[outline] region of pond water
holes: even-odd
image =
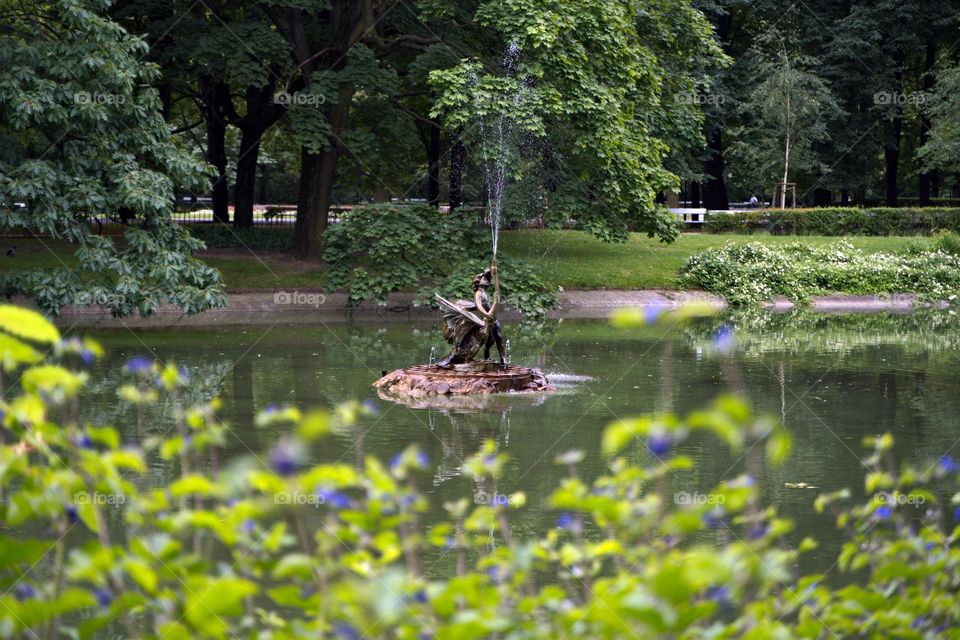
[[[103,342],[109,356],[95,366],[83,417],[120,427],[128,441],[171,430],[169,408],[161,407],[138,424],[134,410],[117,401],[118,369],[132,355],[145,355],[185,366],[190,372],[193,394],[198,400],[220,395],[233,430],[226,457],[260,460],[279,434],[254,427],[251,415],[273,403],[326,407],[350,399],[373,401],[377,410],[352,432],[324,440],[311,454],[316,461],[352,461],[371,454],[386,460],[413,441],[429,454],[433,472],[423,483],[432,497],[432,520],[442,517],[442,502],[475,493],[475,486],[459,471],[463,460],[491,438],[511,457],[501,492],[525,491],[528,502],[513,521],[522,536],[552,527],[557,514],[546,506],[546,497],[566,471],[553,461],[561,453],[575,448],[585,451],[584,474],[593,477],[604,470],[600,444],[603,427],[617,418],[661,411],[684,413],[700,408],[718,395],[733,391],[745,395],[757,411],[781,417],[794,439],[794,452],[782,468],[765,468],[757,479],[767,498],[796,523],[793,539],[812,534],[822,545],[805,559],[804,572],[831,570],[841,541],[830,517],[817,515],[812,506],[818,490],[789,488],[785,484],[807,483],[827,492],[849,486],[857,496],[863,493],[862,438],[889,431],[896,437],[896,455],[902,460],[931,462],[949,450],[960,451],[958,347],[960,339],[950,316],[832,315],[753,313],[710,319],[669,331],[657,326],[625,332],[600,321],[551,321],[541,325],[506,325],[513,363],[541,367],[559,388],[553,395],[495,397],[485,406],[468,409],[416,409],[378,398],[371,384],[383,371],[426,361],[433,345],[441,356],[444,345],[434,325],[393,320],[287,327],[283,325],[211,329],[86,332]],[[743,473],[756,454],[732,455],[719,441],[706,435],[689,440],[680,449],[696,461],[696,469],[673,477],[673,491],[706,494],[717,481]],[[719,326],[733,327],[736,342],[718,351],[714,338]],[[167,463],[155,461],[151,480],[162,485],[173,471]],[[632,454],[641,460],[650,454],[640,444]],[[438,557],[433,570],[442,572],[449,559]]]

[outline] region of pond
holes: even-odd
[[[511,457],[500,492],[524,491],[528,501],[513,520],[521,535],[538,533],[554,525],[557,514],[548,508],[546,498],[565,472],[554,457],[573,448],[585,451],[584,475],[595,476],[604,470],[600,444],[603,427],[618,418],[662,411],[685,413],[702,407],[721,393],[743,393],[757,411],[781,417],[794,439],[794,452],[782,468],[765,468],[757,479],[767,499],[795,522],[794,539],[813,535],[822,545],[805,559],[804,572],[831,570],[841,542],[831,517],[815,513],[813,503],[817,493],[848,487],[858,496],[863,492],[862,438],[891,431],[900,460],[933,462],[960,441],[958,336],[948,315],[815,315],[807,313],[752,312],[711,319],[671,330],[656,326],[626,332],[601,321],[550,321],[540,325],[506,325],[513,363],[541,367],[559,388],[551,395],[493,397],[486,406],[456,409],[413,408],[378,398],[371,384],[384,371],[428,360],[432,346],[442,356],[444,346],[434,325],[398,319],[288,327],[284,325],[181,330],[87,332],[105,345],[109,356],[94,367],[85,418],[119,426],[128,441],[161,434],[173,429],[168,406],[141,417],[116,399],[121,364],[133,355],[146,355],[187,367],[196,400],[220,395],[233,430],[225,458],[261,461],[278,434],[253,427],[251,415],[275,403],[327,407],[346,400],[368,400],[377,409],[352,432],[329,438],[309,454],[317,461],[354,461],[371,454],[387,460],[410,443],[419,443],[429,455],[433,475],[424,479],[433,506],[428,518],[442,518],[442,502],[472,494],[479,501],[492,499],[459,470],[463,460],[491,438]],[[703,499],[716,482],[745,473],[758,451],[734,455],[716,439],[706,435],[689,439],[680,450],[697,461],[695,469],[672,477],[675,499]],[[163,485],[173,470],[158,459],[151,480]],[[429,570],[443,574],[452,560],[439,555]],[[730,327],[736,340],[717,344],[716,334],[726,335]],[[640,444],[632,454],[641,460],[650,453]],[[798,489],[801,482],[818,488]]]

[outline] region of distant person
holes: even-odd
[[[749,201],[751,209],[752,208],[756,208],[758,205],[758,198],[754,195],[752,195]]]

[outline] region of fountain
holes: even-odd
[[[499,279],[497,269],[497,251],[506,176],[506,145],[512,127],[501,112],[496,123],[497,146],[493,162],[488,159],[484,163],[488,193],[492,242],[492,265],[473,278],[474,300],[450,301],[435,293],[436,301],[443,311],[441,330],[444,338],[452,347],[450,353],[434,365],[432,356],[429,364],[399,369],[385,375],[373,384],[382,394],[413,398],[449,395],[479,395],[510,392],[532,392],[553,391],[542,370],[512,365],[508,362],[507,352],[496,315],[500,300]],[[511,44],[504,59],[504,66],[509,74],[514,74],[518,68],[519,48]],[[497,362],[490,360],[490,351],[495,344],[498,354]],[[487,289],[493,285],[493,302],[488,296]],[[484,352],[482,360],[475,359],[481,348]],[[519,90],[514,98],[514,107],[519,103]],[[481,120],[481,136],[485,136]]]
[[[506,350],[496,314],[499,303],[499,281],[495,257],[492,266],[473,278],[474,300],[449,301],[436,293],[436,300],[444,311],[441,326],[442,335],[452,348],[447,356],[435,364],[417,365],[388,373],[374,383],[375,388],[387,394],[408,397],[419,397],[441,395],[487,394],[509,392],[537,392],[554,390],[540,369],[511,365],[506,360]],[[498,361],[490,361],[490,351],[495,344],[498,352]],[[494,290],[492,304],[486,291],[492,283]],[[483,359],[475,359],[482,348]]]

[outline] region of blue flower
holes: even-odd
[[[36,597],[36,591],[31,585],[24,583],[18,583],[15,589],[15,596],[18,601],[22,601]]]
[[[75,524],[79,521],[77,509],[74,505],[66,505],[65,510],[68,520],[71,525]]]
[[[139,374],[151,371],[154,363],[149,358],[142,356],[133,356],[124,364],[124,370],[130,373]]]
[[[347,640],[358,640],[362,637],[359,631],[349,623],[339,622],[334,625],[333,629],[335,637]]]
[[[648,438],[647,446],[651,453],[658,458],[664,458],[669,454],[672,444],[670,437],[659,433],[659,435],[653,435]]]
[[[728,353],[732,351],[735,343],[735,337],[733,328],[727,324],[723,324],[716,332],[713,337],[713,345],[716,350],[721,353]]]
[[[270,403],[263,411],[264,415],[269,415],[277,412],[280,408],[274,403]]]
[[[453,549],[455,546],[456,542],[454,537],[452,536],[447,536],[445,540],[445,544],[444,546],[448,549]]]
[[[423,604],[429,602],[425,592],[423,590],[419,590],[413,594],[413,599],[415,602]]]
[[[86,348],[82,348],[79,352],[79,356],[81,360],[84,364],[88,365],[93,363],[95,359],[95,355],[92,350]]]
[[[315,592],[315,587],[310,584],[305,584],[301,586],[299,595],[301,599],[307,599],[311,597]]]
[[[960,469],[952,456],[948,454],[946,454],[939,459],[938,464],[939,468],[945,473],[951,473]]]
[[[334,509],[338,510],[350,507],[350,499],[345,493],[324,487],[318,487],[316,493],[322,504],[328,505]]]
[[[573,519],[572,515],[568,512],[563,512],[558,517],[556,521],[556,527],[563,529],[570,529],[573,524]]]
[[[959,506],[955,508],[954,513],[954,517],[959,523],[960,521],[960,506]]]
[[[488,568],[486,572],[487,574],[493,582],[499,584],[503,582],[504,577],[499,567],[493,566]]]
[[[403,457],[402,451],[393,455],[390,462],[390,470],[395,471],[400,467]]]
[[[183,382],[188,382],[190,377],[189,370],[184,366],[178,367],[178,373]]]
[[[112,604],[113,596],[109,590],[101,588],[97,588],[92,591],[99,606],[106,608]]]
[[[84,449],[93,449],[93,443],[88,434],[82,433],[74,438],[74,444],[78,447]]]
[[[243,524],[244,531],[248,534],[252,534],[255,528],[255,521],[251,519],[246,519]]]
[[[767,526],[763,523],[755,523],[748,529],[748,539],[755,540],[761,538],[765,535],[767,531]]]
[[[712,586],[707,589],[705,593],[705,597],[710,600],[717,602],[725,602],[730,600],[730,595],[728,587],[722,585],[720,586]]]
[[[422,451],[418,450],[415,455],[416,461],[419,467],[425,468],[429,467],[429,457]]]
[[[366,409],[368,413],[373,414],[377,414],[379,410],[377,405],[374,401],[370,399],[363,400],[362,406]]]
[[[644,323],[650,325],[655,324],[660,317],[666,310],[666,306],[658,303],[655,303],[644,307],[643,315]]]
[[[725,512],[722,508],[718,507],[712,509],[704,514],[703,518],[708,527],[713,528],[718,528],[726,526],[727,520],[724,516]]]
[[[302,452],[298,446],[293,442],[289,440],[280,440],[270,452],[270,466],[276,473],[282,476],[291,476],[296,472],[302,461]]]
[[[888,519],[892,514],[892,510],[889,506],[885,505],[881,505],[875,510],[874,515],[878,518],[882,520]]]

